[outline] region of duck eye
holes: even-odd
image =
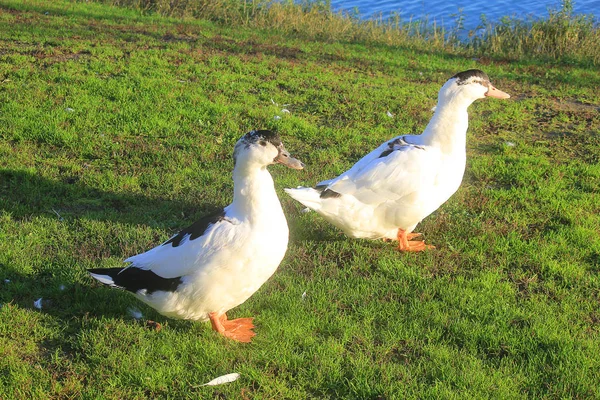
[[[262,146],[266,146],[267,144],[267,142],[263,140],[258,143]]]

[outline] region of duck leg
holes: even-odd
[[[411,233],[406,234],[407,238],[409,241],[415,238],[422,236],[422,233],[413,232]]]
[[[422,235],[422,233],[408,233],[407,235],[407,239],[409,240],[413,239]],[[393,241],[393,239],[387,238],[382,238],[383,241],[387,243]]]
[[[252,337],[253,337],[257,334],[251,330],[255,327],[252,322],[253,318],[241,318],[233,320],[228,320],[225,313],[220,313],[215,312],[209,313],[209,317],[213,329],[224,336],[237,341],[247,343],[251,342]]]
[[[401,251],[417,252],[435,248],[435,246],[425,244],[424,241],[417,241],[409,240],[415,238],[421,235],[421,233],[408,233],[404,230],[399,228],[397,233],[398,241],[398,250]]]

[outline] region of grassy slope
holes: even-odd
[[[94,4],[0,0],[0,336],[0,398],[194,398],[201,397],[238,398],[519,398],[600,397],[598,371],[600,367],[600,235],[600,121],[598,117],[600,72],[582,67],[542,65],[532,62],[479,64],[474,60],[414,49],[312,42],[261,32],[200,22],[170,20]],[[114,266],[125,257],[151,247],[204,213],[231,201],[231,150],[239,135],[257,127],[279,129],[289,150],[308,165],[304,172],[271,167],[290,224],[291,240],[288,255],[273,278],[250,300],[230,313],[232,317],[255,316],[258,335],[251,345],[233,343],[215,335],[206,324],[164,319],[126,293],[100,287],[86,276],[85,268]],[[425,254],[399,254],[387,243],[349,240],[313,213],[304,214],[280,188],[312,183],[339,173],[380,142],[399,133],[420,131],[429,119],[439,85],[455,72],[474,67],[483,68],[500,88],[514,95],[510,101],[482,100],[471,106],[467,171],[460,192],[418,227],[438,249]],[[157,333],[130,317],[127,310],[132,306],[167,326]],[[238,382],[213,388],[197,386],[219,375],[236,371],[243,375]],[[38,297],[45,298],[41,312],[32,306]]]

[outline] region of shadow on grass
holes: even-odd
[[[34,215],[54,215],[58,218],[82,218],[104,220],[136,225],[144,224],[154,228],[175,229],[183,228],[205,214],[219,209],[226,204],[201,203],[193,204],[181,201],[152,198],[136,194],[121,194],[88,187],[79,183],[77,177],[65,177],[60,181],[51,180],[23,170],[6,170],[0,170],[0,209],[10,213],[14,219],[25,218]]]
[[[0,170],[0,214],[3,210],[16,220],[42,215],[52,218],[60,218],[70,222],[80,219],[92,219],[134,225],[143,224],[152,227],[173,230],[173,233],[190,224],[205,213],[216,210],[218,206],[211,204],[190,204],[185,202],[151,198],[140,195],[124,195],[87,187],[69,178],[59,181],[50,180],[26,171],[12,170]],[[132,318],[126,310],[130,307],[142,308],[149,319],[156,319],[163,324],[164,319],[126,292],[102,287],[90,278],[89,285],[78,283],[76,277],[83,273],[84,266],[79,266],[78,257],[66,259],[61,252],[48,248],[49,259],[33,273],[26,273],[11,265],[0,263],[0,304],[11,304],[31,309],[35,299],[42,298],[42,312],[68,319],[76,316],[83,317],[89,313],[110,318]]]
[[[218,210],[228,204],[202,203],[193,204],[183,201],[152,198],[137,194],[125,194],[110,192],[88,187],[78,182],[78,177],[63,176],[61,180],[51,180],[30,172],[22,170],[0,169],[0,210],[8,213],[15,219],[21,219],[39,215],[68,219],[90,219],[134,225],[144,225],[154,228],[171,230],[173,234],[189,225],[204,215]],[[295,205],[286,211],[290,234],[298,240],[335,241],[347,238],[339,230],[331,228],[326,222],[318,220],[318,227],[297,223],[306,217],[299,211],[303,208],[283,194],[281,199],[282,203]]]
[[[174,320],[161,315],[126,291],[102,286],[89,277],[89,284],[70,281],[64,277],[51,274],[43,271],[36,274],[24,274],[0,262],[0,307],[17,307],[23,309],[33,310],[39,313],[53,317],[61,326],[61,330],[71,335],[95,329],[98,324],[110,325],[120,321],[136,325],[149,330],[156,330],[155,326],[147,323],[154,320],[164,327],[168,325],[169,329],[184,333],[195,333],[199,335],[205,329],[209,331],[210,327],[199,321]],[[10,279],[5,278],[3,271],[10,271]],[[60,341],[61,345],[68,345],[68,341]]]
[[[38,309],[42,313],[62,318],[65,322],[72,318],[86,317],[90,314],[110,318],[122,318],[127,316],[127,308],[134,298],[127,298],[127,293],[115,290],[111,293],[100,288],[94,288],[90,277],[90,286],[70,281],[69,278],[42,271],[35,274],[25,274],[5,264],[0,264],[0,269],[3,273],[0,294],[0,304],[4,305],[8,304],[25,309]]]

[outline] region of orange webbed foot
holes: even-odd
[[[254,326],[252,322],[253,318],[240,318],[233,320],[224,322],[223,325],[225,329],[224,335],[229,338],[238,341],[246,343],[250,343],[252,338],[257,334],[253,330]]]
[[[419,252],[432,249],[435,249],[435,246],[426,244],[425,245],[424,241],[407,241],[408,246],[404,247],[399,245],[398,248],[399,251],[410,252]]]
[[[233,320],[228,320],[225,313],[219,315],[216,313],[209,313],[209,316],[213,329],[224,336],[237,341],[245,343],[250,343],[252,338],[257,334],[252,330],[254,326],[252,322],[253,318],[241,318]]]
[[[398,235],[397,233],[398,241],[398,245],[397,250],[404,252],[418,252],[427,250],[431,249],[435,249],[435,246],[425,244],[424,241],[419,241],[409,240],[423,235],[420,233],[408,233],[404,230],[398,228]]]

